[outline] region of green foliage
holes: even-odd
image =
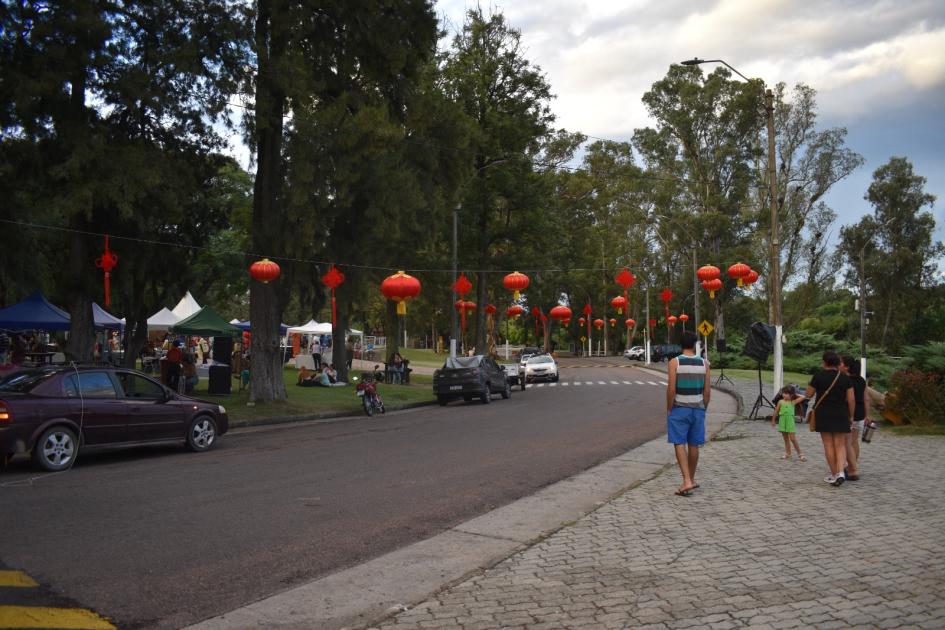
[[[940,373],[928,372],[917,369],[909,369],[896,372],[891,377],[891,391],[886,403],[892,411],[899,414],[910,424],[921,426],[929,426],[945,423],[945,378]]]
[[[945,377],[945,343],[939,342],[931,342],[921,346],[909,346],[903,349],[903,354],[908,360],[911,368]]]

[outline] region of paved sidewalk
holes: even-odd
[[[834,488],[822,482],[826,472],[819,440],[803,426],[799,438],[810,461],[779,461],[783,448],[780,436],[766,421],[735,421],[704,449],[697,477],[702,486],[690,499],[673,496],[679,477],[674,469],[630,490],[580,520],[493,567],[376,626],[385,630],[416,628],[686,628],[690,627],[945,628],[945,553],[941,542],[945,526],[945,438],[880,436],[862,448],[862,480]]]

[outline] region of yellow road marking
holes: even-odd
[[[27,629],[52,628],[70,630],[116,630],[116,627],[106,620],[93,612],[85,609],[71,608],[58,608],[15,606],[0,606],[0,628]]]
[[[0,570],[0,587],[38,587],[37,583],[25,573],[21,571],[9,570]]]

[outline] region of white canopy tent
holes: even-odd
[[[188,290],[171,312],[180,320],[187,318],[201,310],[201,306],[197,302]]]
[[[325,324],[319,324],[313,319],[305,324],[298,326],[288,328],[287,333],[290,334],[301,334],[305,335],[320,334],[331,334],[331,326],[329,323],[327,332],[322,329]]]
[[[172,326],[182,319],[177,316],[167,308],[165,307],[147,319],[148,331],[167,331],[171,325]]]

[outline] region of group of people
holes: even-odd
[[[27,352],[36,351],[40,351],[40,346],[39,341],[35,336],[29,337],[25,334],[16,332],[8,334],[6,331],[0,331],[0,365],[5,365],[10,364],[19,365],[23,363]]]
[[[782,389],[772,417],[772,424],[781,432],[785,450],[782,459],[791,459],[792,445],[800,461],[808,461],[801,451],[796,435],[796,421],[799,406],[806,404],[811,431],[819,432],[830,474],[823,481],[836,487],[847,481],[860,480],[860,436],[868,420],[869,406],[866,381],[860,374],[860,363],[851,356],[840,357],[835,351],[826,351],[822,358],[822,367],[812,378],[804,393],[800,395],[792,385]],[[672,444],[683,480],[675,495],[689,497],[699,486],[695,479],[700,447],[705,444],[705,413],[711,399],[710,365],[705,358],[696,354],[695,348],[698,337],[688,330],[681,337],[682,354],[669,363],[667,393],[667,441]]]
[[[297,386],[306,387],[323,387],[342,386],[347,384],[338,380],[337,372],[333,364],[324,364],[321,369],[311,370],[304,366],[300,367],[297,382]]]

